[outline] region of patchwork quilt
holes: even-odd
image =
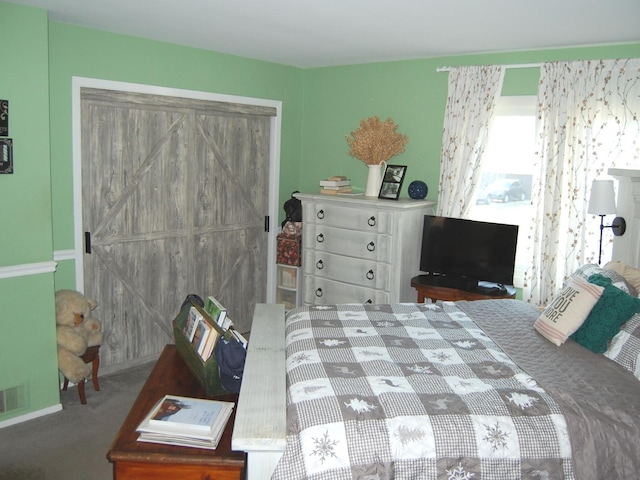
[[[521,369],[461,310],[452,303],[432,304],[350,305],[300,307],[288,312],[286,328],[287,362],[287,448],[272,477],[277,480],[310,479],[421,479],[574,479],[570,442],[566,421],[559,406],[534,379]]]

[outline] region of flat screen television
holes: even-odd
[[[445,217],[425,215],[421,248],[420,270],[427,274],[427,283],[473,291],[478,289],[479,284],[485,288],[495,288],[502,289],[513,284],[513,280],[518,231],[518,225],[503,224]]]

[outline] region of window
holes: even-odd
[[[531,194],[536,143],[536,96],[531,96],[499,97],[496,107],[496,114],[490,130],[487,146],[482,161],[481,182],[469,214],[470,218],[475,220],[519,225],[518,245],[516,257],[516,269],[514,279],[515,286],[521,287],[523,283],[523,273],[526,267],[531,264],[531,259],[526,257],[530,241],[528,233],[532,225],[533,209],[531,202]]]

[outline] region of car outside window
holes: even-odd
[[[520,225],[514,283],[518,287],[522,287],[522,274],[531,261],[527,256],[527,249],[532,216],[531,193],[535,152],[536,96],[526,97],[501,97],[497,104],[496,115],[489,134],[488,144],[482,159],[481,174],[481,183],[476,192],[475,200],[472,205],[469,217],[476,220]]]

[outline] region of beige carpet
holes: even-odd
[[[61,393],[62,411],[23,423],[0,429],[0,480],[112,480],[112,464],[106,459],[106,455],[123,421],[154,364],[152,362],[100,378],[101,391],[95,392],[90,381],[86,386],[87,404],[81,405],[76,387]]]

